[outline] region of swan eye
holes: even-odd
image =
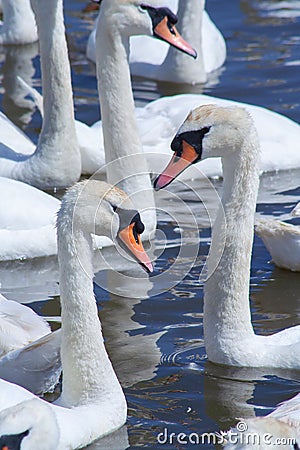
[[[203,138],[205,134],[209,133],[211,127],[205,127],[200,130],[203,134]]]
[[[147,11],[147,10],[146,6],[142,4],[143,5],[139,5],[138,8],[139,12],[143,13],[144,15]]]

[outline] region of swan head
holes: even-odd
[[[140,236],[144,230],[144,225],[137,210],[135,210],[131,201],[125,192],[118,188],[105,182],[97,180],[86,180],[76,184],[68,190],[63,198],[57,221],[58,235],[58,239],[60,239],[60,231],[70,234],[70,224],[73,237],[78,232],[105,236],[116,242],[144,268],[148,272],[152,272],[153,268],[149,258],[143,247]]]
[[[197,53],[181,36],[178,32],[175,26],[177,22],[177,17],[170,9],[166,7],[158,0],[101,0],[100,25],[105,27],[113,32],[118,29],[124,36],[145,35],[153,36],[159,39],[167,42],[181,51],[195,58],[197,57]]]
[[[174,154],[165,170],[156,179],[154,183],[155,190],[158,190],[168,185],[182,172],[189,166],[207,158],[216,157],[220,157],[224,158],[236,152],[240,151],[244,141],[256,132],[254,128],[253,120],[245,109],[237,106],[223,107],[215,105],[203,105],[191,111],[179,129],[171,144],[171,148],[174,152]]]

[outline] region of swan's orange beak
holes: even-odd
[[[119,231],[118,236],[119,238],[125,246],[129,253],[133,255],[143,268],[149,273],[153,272],[153,267],[151,262],[141,242],[140,235],[135,230],[135,224],[134,222],[125,228]]]
[[[155,190],[160,190],[168,185],[181,173],[189,166],[199,158],[199,156],[193,146],[183,140],[182,143],[182,148],[181,155],[175,152],[166,168],[164,170],[154,181],[154,186]]]
[[[196,59],[197,53],[189,43],[185,41],[179,33],[174,25],[170,22],[168,17],[166,15],[154,28],[153,32],[156,37],[167,42],[174,47],[191,56]]]

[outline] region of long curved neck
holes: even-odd
[[[106,22],[105,15],[100,13],[96,34],[96,53],[98,88],[101,111],[102,124],[106,162],[108,163],[106,170],[108,183],[116,184],[128,194],[139,210],[141,205],[146,208],[155,208],[154,198],[147,165],[138,131],[135,113],[134,101],[132,92],[128,60],[129,44],[129,36],[122,36],[117,27],[111,27]],[[141,212],[142,219],[146,227],[143,237],[156,229],[156,218],[155,209]]]
[[[202,46],[202,22],[203,12],[205,5],[205,0],[179,0],[178,13],[177,11],[178,21],[177,29],[187,42],[191,43],[197,52],[197,57],[195,61],[189,56],[172,47],[169,48],[167,55],[162,65],[164,72],[168,71],[172,72],[172,78],[175,82],[190,83],[202,83],[206,82],[207,78],[204,65]]]
[[[74,116],[70,69],[65,34],[62,0],[32,0],[32,5],[36,18],[38,29],[40,47],[44,112],[43,124],[36,151],[33,156],[25,162],[25,169],[36,176],[37,182],[28,181],[36,185],[52,185],[67,186],[78,180],[81,172],[81,159],[76,134]],[[26,182],[26,172],[24,178]]]
[[[123,397],[122,391],[105,349],[97,308],[93,292],[92,245],[91,236],[77,229],[72,223],[70,209],[66,212],[63,205],[58,220],[58,254],[60,269],[60,281],[62,328],[61,354],[63,374],[63,380],[62,395],[60,401],[64,406],[70,407],[108,399],[116,393]],[[75,208],[75,203],[70,208]]]
[[[37,41],[37,33],[35,19],[30,4],[30,0],[2,0],[4,21],[3,25],[2,34],[5,34],[7,43],[21,44],[25,42],[28,43]]]
[[[252,142],[245,143],[239,154],[234,154],[222,159],[224,180],[224,187],[222,201],[212,233],[212,241],[208,265],[209,278],[204,287],[204,328],[205,344],[209,358],[210,352],[226,339],[236,339],[253,335],[249,302],[250,267],[253,238],[254,216],[259,182],[258,153],[259,146],[255,131],[251,129]]]
[[[70,68],[68,53],[65,35],[62,0],[32,0],[32,4],[36,15],[38,28],[41,58],[42,84],[43,93],[44,115],[43,124],[38,146],[38,152],[44,153],[43,143],[50,140],[54,142],[63,139],[66,144],[70,138],[74,142],[75,129],[73,103]]]

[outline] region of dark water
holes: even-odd
[[[98,442],[89,448],[126,448],[126,441],[130,449],[141,447],[157,449],[216,448],[207,442],[198,445],[179,443],[170,433],[198,434],[227,428],[237,422],[234,418],[268,414],[275,405],[299,392],[300,373],[296,371],[227,368],[210,364],[207,360],[203,343],[203,288],[199,278],[209,246],[210,230],[202,207],[187,188],[174,186],[174,191],[192,211],[192,215],[180,219],[180,225],[169,218],[173,212],[180,216],[180,203],[175,200],[168,213],[160,211],[155,253],[159,257],[155,267],[154,277],[163,274],[161,278],[137,281],[129,277],[125,281],[114,273],[98,273],[95,279],[95,290],[108,349],[119,376],[124,385],[129,407],[127,426],[112,444]],[[212,95],[265,106],[300,122],[300,87],[299,83],[300,39],[300,4],[296,1],[232,1],[207,0],[207,10],[226,38],[228,54],[226,63],[219,76],[219,83],[212,87],[198,86],[192,88],[193,92],[204,92]],[[276,268],[270,261],[270,256],[259,238],[255,238],[251,275],[251,305],[255,330],[259,333],[266,334],[299,323],[300,307],[300,275]],[[72,68],[76,114],[78,119],[90,124],[100,118],[94,66],[85,59],[85,44],[95,16],[81,12],[84,2],[65,0],[65,8],[67,32]],[[11,298],[40,301],[31,305],[45,315],[58,314],[57,266],[56,257],[38,261],[0,264],[0,271],[3,293]],[[40,88],[40,73],[35,46],[28,46],[26,50],[17,48],[3,49],[1,54],[2,100],[1,109],[8,115],[36,141],[41,124],[39,112],[32,113],[30,101],[20,103],[13,79],[15,59],[25,52],[24,63],[28,80],[33,76],[33,85]],[[262,177],[257,210],[262,214],[282,216],[300,199],[300,169],[276,174],[267,174]],[[166,93],[187,92],[187,86],[169,86],[141,80],[132,80],[137,104],[144,104]],[[206,201],[214,210],[214,199],[209,189],[204,186],[202,192]],[[220,192],[222,181],[214,181],[215,188]],[[166,239],[168,243],[164,252],[159,249]],[[28,65],[29,57],[33,57],[33,66]],[[180,246],[180,227],[184,245]],[[201,188],[195,183],[195,191]],[[199,228],[201,240],[199,247]]]

